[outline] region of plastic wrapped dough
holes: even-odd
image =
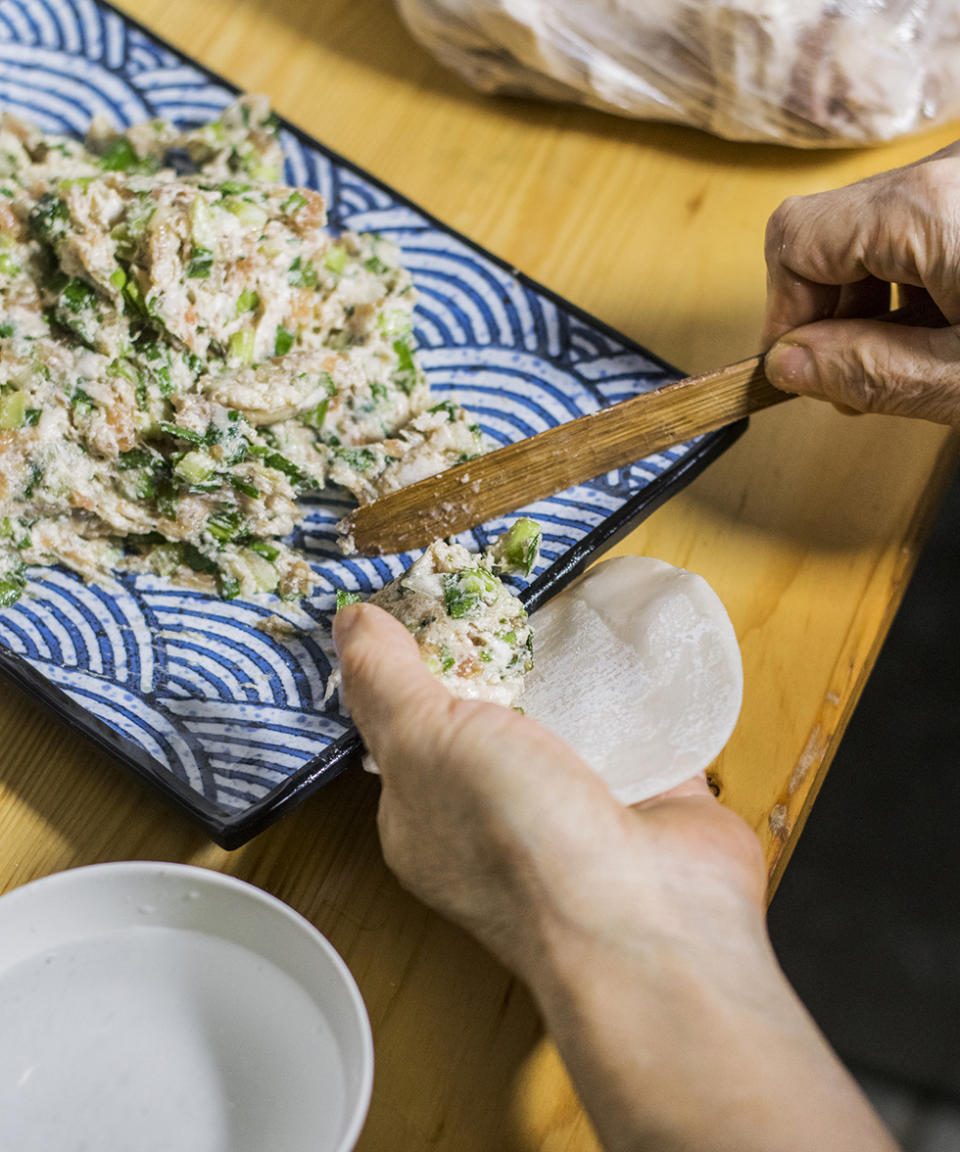
[[[621,115],[689,124],[730,139],[777,142],[802,147],[865,145],[921,129],[960,114],[960,4],[955,0],[396,0],[411,30],[437,57],[482,91],[574,100]]]

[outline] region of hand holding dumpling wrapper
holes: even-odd
[[[721,751],[736,723],[742,696],[742,669],[736,636],[720,600],[701,577],[649,557],[623,557],[600,564],[538,611],[529,625],[521,605],[496,578],[493,571],[527,566],[540,538],[534,522],[524,519],[479,559],[459,546],[437,542],[406,572],[371,601],[400,619],[414,636],[427,665],[455,696],[516,706],[522,693],[523,710],[564,739],[605,782],[621,803],[633,804],[660,793],[703,771]],[[369,756],[364,766],[377,771]]]

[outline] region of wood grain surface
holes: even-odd
[[[239,85],[268,93],[281,113],[510,262],[692,373],[754,354],[763,306],[762,236],[766,217],[784,196],[831,187],[921,156],[953,138],[956,126],[875,150],[807,153],[726,143],[682,128],[632,123],[582,109],[479,97],[443,71],[408,37],[387,0],[123,0],[128,12]],[[382,865],[374,826],[378,783],[358,770],[345,774],[256,840],[231,854],[217,848],[88,743],[4,682],[0,694],[0,890],[67,867],[113,859],[150,858],[199,864],[243,877],[286,900],[325,932],[353,969],[372,1018],[378,1066],[370,1115],[359,1145],[362,1152],[581,1152],[597,1145],[525,991],[474,943],[404,894]],[[937,426],[876,417],[844,418],[827,406],[800,399],[756,416],[747,434],[686,491],[657,512],[618,549],[657,556],[705,575],[730,610],[743,650],[746,686],[742,721],[711,774],[721,798],[756,828],[777,882],[901,597],[941,489],[956,460],[956,442]]]

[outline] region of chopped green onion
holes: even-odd
[[[13,336],[15,331],[14,324],[5,322],[0,324],[0,338],[8,338]]]
[[[448,400],[444,400],[429,408],[428,413],[444,412],[447,414],[449,423],[455,421],[462,410],[452,402]]]
[[[307,199],[297,190],[293,190],[289,196],[281,203],[280,207],[282,212],[286,214],[294,214],[307,204]]]
[[[63,179],[58,182],[58,191],[65,192],[74,187],[79,187],[82,191],[86,192],[89,188],[94,178],[89,176],[82,176]]]
[[[162,421],[157,426],[166,434],[189,443],[200,445],[205,445],[209,442],[206,434],[201,434],[173,423]]]
[[[92,347],[98,324],[101,318],[96,294],[88,284],[79,278],[73,277],[66,281],[58,295],[54,309],[55,318],[62,325],[67,328],[88,347]]]
[[[289,352],[293,345],[295,340],[295,335],[281,326],[278,327],[276,332],[274,354],[276,356],[281,356]]]
[[[157,494],[157,479],[152,471],[144,469],[136,472],[133,477],[132,489],[135,497],[144,500],[153,499]]]
[[[238,579],[234,577],[220,574],[218,578],[218,590],[221,597],[226,600],[231,600],[237,598],[240,593],[240,583]]]
[[[280,166],[274,164],[262,162],[255,153],[241,159],[242,166],[253,179],[265,183],[275,183],[281,181],[282,173]]]
[[[118,266],[111,274],[109,278],[110,283],[118,290],[122,290],[127,280],[126,273],[122,267]]]
[[[318,429],[323,425],[327,412],[329,404],[329,399],[324,399],[313,409],[306,413],[302,414],[300,418],[302,422],[310,427]]]
[[[115,245],[116,256],[120,259],[133,259],[140,242],[147,230],[156,208],[156,203],[151,199],[148,192],[138,192],[136,200],[129,203],[125,217],[111,229],[109,234]]]
[[[255,339],[255,332],[251,329],[245,329],[231,334],[229,345],[229,354],[232,359],[237,360],[242,364],[247,365],[253,364]]]
[[[194,244],[187,266],[186,272],[187,278],[200,278],[205,279],[209,277],[214,257],[211,250]]]
[[[19,600],[26,586],[26,582],[23,573],[23,566],[21,564],[5,573],[0,579],[0,608],[7,608]]]
[[[296,465],[280,453],[274,451],[267,454],[263,459],[265,465],[283,473],[295,484],[299,486],[309,486],[312,482]]]
[[[100,167],[106,171],[124,171],[140,163],[140,159],[130,142],[124,136],[117,136],[107,147],[100,157]]]
[[[23,392],[17,390],[0,395],[0,429],[9,430],[19,428],[24,424],[25,410],[25,397]]]
[[[280,554],[280,550],[265,540],[257,538],[254,538],[247,542],[247,547],[272,563],[277,559]]]
[[[258,293],[254,290],[249,288],[245,288],[238,298],[236,306],[236,316],[240,316],[249,311],[254,311],[259,307],[260,301]]]
[[[148,448],[134,448],[120,453],[118,460],[118,470],[127,470],[137,468],[152,467],[158,458]]]
[[[149,309],[141,288],[137,280],[129,275],[122,291],[125,302],[125,313],[144,316],[149,316]]]
[[[537,522],[527,517],[522,517],[490,547],[488,554],[495,571],[506,572],[517,572],[524,576],[528,576],[536,564],[542,539],[542,530]]]
[[[96,401],[85,391],[79,387],[75,387],[70,396],[70,403],[72,408],[80,414],[86,414],[98,407]]]
[[[345,247],[339,244],[334,244],[329,247],[324,257],[324,265],[331,272],[338,276],[342,275],[346,267],[348,259],[348,253]]]
[[[259,591],[268,592],[274,591],[279,580],[279,575],[275,567],[260,555],[246,547],[241,550],[243,558],[247,565]]]
[[[301,256],[297,256],[288,272],[288,282],[291,286],[315,288],[318,282],[316,270],[309,261],[303,261]]]
[[[233,488],[245,495],[254,499],[258,498],[260,494],[258,489],[244,480],[236,476],[230,476],[229,481]]]
[[[219,510],[208,517],[206,524],[207,531],[217,540],[222,543],[228,542],[243,534],[245,520],[239,509],[227,509]]]
[[[184,563],[193,570],[201,573],[214,574],[218,573],[218,567],[215,561],[203,553],[194,544],[186,543],[182,545]]]
[[[391,311],[381,313],[378,317],[378,325],[386,336],[391,339],[404,338],[410,336],[411,326],[410,314],[406,311],[401,309],[392,309]]]
[[[78,313],[92,306],[96,300],[95,294],[90,286],[78,278],[74,277],[68,280],[60,294],[60,299],[67,310]]]
[[[44,475],[44,467],[35,461],[30,463],[30,475],[22,495],[28,498],[32,496],[36,488],[42,480]]]
[[[16,263],[8,253],[3,252],[0,255],[0,273],[10,276],[16,276],[21,270],[20,266]]]
[[[340,611],[347,606],[361,601],[362,597],[357,593],[352,592],[342,589],[337,589],[336,594],[336,612]]]
[[[39,199],[29,215],[29,227],[31,235],[50,244],[55,244],[65,237],[70,219],[70,214],[66,203],[53,193],[47,193]]]
[[[266,223],[268,219],[267,213],[258,205],[247,200],[230,198],[222,202],[223,208],[237,218],[243,226],[253,230],[260,230]]]
[[[191,485],[195,486],[204,484],[214,473],[216,469],[215,461],[205,452],[197,451],[189,451],[174,465],[174,472]]]
[[[206,374],[207,370],[207,366],[204,360],[200,357],[188,351],[183,351],[182,356],[183,362],[188,368],[195,379],[200,376]]]
[[[369,470],[377,461],[377,455],[373,450],[367,447],[337,449],[337,457],[341,459],[350,467],[361,472]]]
[[[214,213],[212,207],[202,196],[197,195],[191,203],[190,210],[191,239],[193,243],[195,253],[198,248],[202,251],[208,251],[217,240],[217,232],[214,220]]]
[[[451,618],[458,619],[472,616],[477,613],[482,603],[489,602],[496,597],[499,586],[497,580],[483,568],[467,568],[456,572],[443,574],[442,579],[446,612]]]
[[[393,381],[405,394],[410,395],[416,386],[418,378],[417,370],[412,351],[404,338],[393,341],[393,349],[398,361],[398,369],[393,376]]]

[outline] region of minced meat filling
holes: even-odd
[[[482,452],[480,431],[457,404],[433,402],[412,348],[413,287],[394,246],[378,236],[327,232],[324,201],[314,190],[281,186],[282,156],[272,115],[264,99],[244,96],[212,123],[186,132],[157,120],[120,133],[95,122],[85,143],[42,133],[7,115],[0,120],[0,607],[18,598],[25,565],[61,563],[91,579],[115,569],[149,572],[229,597],[267,591],[291,598],[308,594],[314,577],[304,558],[282,541],[300,519],[297,494],[335,482],[364,502]]]

